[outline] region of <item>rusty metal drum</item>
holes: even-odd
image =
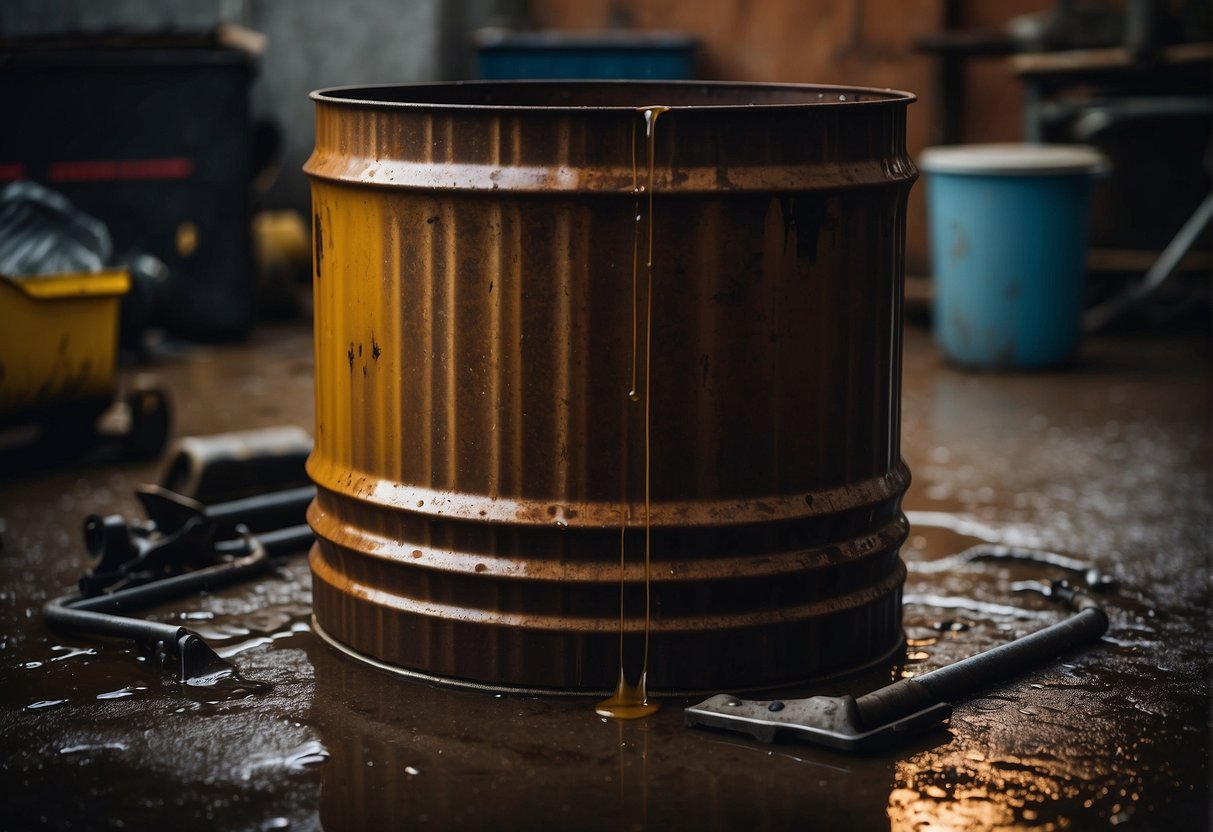
[[[311,554],[316,627],[331,641],[370,661],[430,677],[500,688],[590,692],[612,689],[623,665],[645,663],[656,692],[763,688],[824,677],[884,660],[901,645],[902,544],[908,528],[899,506],[910,477],[898,450],[905,199],[917,174],[904,147],[906,92],[820,86],[674,82],[505,82],[337,88],[316,92],[316,148],[306,166],[313,192],[316,403],[315,447],[307,467],[319,490],[308,516],[317,538]]]

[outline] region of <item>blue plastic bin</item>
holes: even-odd
[[[949,358],[962,365],[991,368],[1042,367],[1062,362],[1073,354],[1079,341],[1084,294],[1085,260],[1092,182],[1106,162],[1093,147],[1070,145],[991,144],[928,148],[920,157],[920,167],[927,173],[929,234],[934,271],[933,325],[936,342]]]
[[[513,32],[498,30],[483,30],[474,36],[477,52],[479,77],[483,79],[646,79],[692,80],[696,77],[696,55],[699,41],[693,36],[670,32],[647,32],[630,30]]]

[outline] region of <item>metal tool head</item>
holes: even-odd
[[[206,684],[222,675],[232,675],[235,671],[231,664],[217,654],[197,635],[182,629],[175,645],[176,656],[179,660],[179,680],[185,684],[198,686]]]
[[[786,737],[849,752],[871,752],[893,745],[909,734],[923,731],[936,726],[951,715],[951,706],[945,703],[937,703],[883,725],[864,727],[854,698],[850,696],[837,697],[817,696],[801,699],[777,700],[745,700],[721,693],[685,710],[685,719],[688,726],[706,727],[745,733],[762,742],[774,742],[777,738]]]
[[[141,485],[136,488],[136,496],[142,505],[146,514],[159,532],[168,535],[183,528],[191,521],[206,522],[206,507],[200,502],[157,485]]]

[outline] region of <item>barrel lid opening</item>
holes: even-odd
[[[822,105],[880,105],[912,103],[916,97],[911,93],[889,89],[824,85],[693,81],[659,81],[579,80],[573,81],[527,80],[417,83],[331,87],[314,91],[310,97],[319,103],[431,109],[552,110],[635,109],[657,105],[674,108],[721,109],[800,107]]]
[[[993,143],[934,147],[925,149],[919,157],[919,166],[929,173],[980,174],[998,175],[1049,175],[1102,173],[1107,167],[1107,159],[1096,148],[1085,145],[1007,143]]]

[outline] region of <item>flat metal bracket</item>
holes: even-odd
[[[782,736],[848,752],[867,753],[894,746],[907,736],[929,730],[950,717],[952,710],[948,703],[937,703],[869,730],[859,728],[858,711],[853,697],[815,696],[801,699],[779,700],[747,700],[726,694],[719,694],[685,710],[685,724],[745,733],[762,742],[773,742]]]

